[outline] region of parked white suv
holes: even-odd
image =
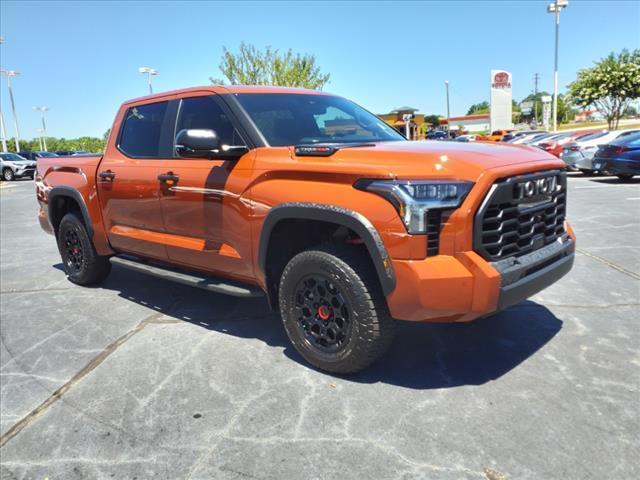
[[[0,171],[2,179],[6,181],[11,181],[17,178],[26,177],[34,178],[36,166],[36,161],[28,160],[21,156],[15,153],[0,153]]]

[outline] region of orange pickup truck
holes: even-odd
[[[36,182],[40,224],[56,237],[66,274],[71,282],[86,286],[105,280],[113,264],[221,293],[245,297],[265,295],[271,307],[280,312],[288,337],[303,357],[315,367],[340,374],[361,370],[381,356],[392,340],[394,321],[466,322],[513,305],[555,282],[573,267],[575,238],[566,220],[566,178],[562,161],[538,149],[525,146],[443,142],[409,142],[374,115],[346,99],[322,92],[274,87],[212,86],[163,93],[129,101],[120,106],[103,156],[38,158]]]

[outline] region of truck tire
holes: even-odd
[[[78,214],[72,212],[66,214],[62,219],[58,228],[58,247],[63,263],[64,270],[71,282],[81,285],[91,285],[101,282],[110,274],[111,264],[108,257],[98,255],[90,238],[84,223]]]
[[[10,168],[5,168],[2,172],[2,178],[6,181],[13,181],[15,177],[14,178],[14,173],[12,169]]]
[[[367,367],[384,354],[393,339],[394,322],[389,313],[373,266],[365,253],[356,247],[326,245],[297,254],[287,264],[281,277],[279,291],[279,304],[283,322],[287,335],[298,352],[312,365],[322,370],[340,374],[355,373]]]
[[[618,174],[617,177],[622,181],[630,181],[633,177],[633,175],[631,174]]]

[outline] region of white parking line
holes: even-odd
[[[629,197],[631,198],[626,198],[626,200],[640,200],[640,197]]]
[[[577,186],[573,188],[578,189],[583,189],[604,188],[614,187],[618,188],[623,187],[629,188],[627,187],[633,187],[638,188],[638,185],[636,184],[623,185],[617,184],[613,184],[605,185],[607,184],[603,185],[599,185],[581,186]]]

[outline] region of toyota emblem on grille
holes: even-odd
[[[516,183],[515,187],[516,199],[526,199],[539,196],[547,196],[561,189],[561,185],[558,181],[557,175],[529,180],[522,182]]]

